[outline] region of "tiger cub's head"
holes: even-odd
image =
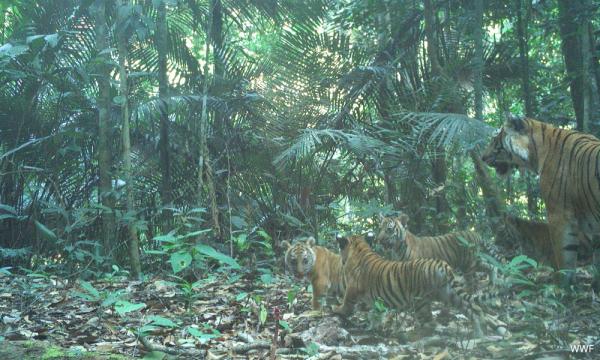
[[[401,214],[398,216],[390,217],[386,217],[379,213],[380,221],[380,229],[376,238],[375,239],[375,244],[385,249],[390,249],[396,247],[398,244],[406,241],[407,225],[409,218],[407,214]]]
[[[366,254],[372,252],[371,248],[367,242],[364,236],[359,235],[355,235],[347,236],[337,235],[336,237],[340,250],[340,254],[342,262],[345,265],[353,260],[360,261],[360,254]]]
[[[497,174],[501,176],[505,176],[511,173],[515,168],[530,165],[530,153],[529,149],[530,137],[529,138],[530,127],[534,124],[530,120],[509,115],[504,124],[497,134],[483,152],[482,159],[487,164],[495,169]]]
[[[287,250],[285,254],[285,267],[291,271],[297,277],[303,277],[308,275],[314,268],[316,261],[316,254],[313,248],[317,242],[313,236],[305,239],[298,239],[291,244],[287,241],[283,241],[282,245],[287,247]]]

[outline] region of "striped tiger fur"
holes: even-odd
[[[309,277],[313,290],[312,303],[313,310],[321,310],[321,299],[328,295],[342,298],[344,291],[344,283],[342,273],[342,268],[341,257],[337,254],[326,248],[321,246],[317,246],[314,237],[310,237],[305,239],[298,239],[291,244],[287,241],[283,241],[282,245],[286,246],[287,250],[285,254],[285,263],[286,269],[290,269],[296,277]]]
[[[469,282],[473,283],[476,270],[482,270],[488,273],[492,284],[496,282],[496,268],[480,260],[477,252],[482,248],[487,253],[502,263],[507,262],[491,244],[484,242],[479,234],[473,231],[463,231],[437,236],[426,236],[420,237],[413,234],[408,230],[407,224],[409,219],[405,213],[391,218],[380,215],[380,230],[376,238],[375,242],[383,251],[391,253],[394,260],[411,260],[424,258],[444,260],[454,269],[463,273]]]
[[[419,321],[428,321],[432,319],[430,306],[432,301],[439,301],[452,304],[460,309],[471,318],[475,334],[480,337],[483,333],[481,326],[481,318],[488,324],[497,327],[499,323],[487,317],[478,303],[488,297],[495,296],[491,294],[475,296],[467,293],[449,265],[444,261],[433,259],[421,259],[406,261],[391,261],[383,258],[373,251],[362,236],[356,235],[347,237],[337,237],[340,248],[346,287],[342,304],[334,309],[334,313],[347,316],[353,312],[355,304],[359,302],[372,302],[377,299],[383,300],[387,305],[403,311],[414,311]]]
[[[505,241],[511,245],[518,245],[524,254],[543,263],[558,269],[558,265],[554,262],[557,258],[554,254],[553,248],[549,246],[551,237],[549,223],[524,219],[508,214],[504,216],[505,228]],[[578,259],[584,261],[591,261],[592,248],[590,239],[586,237],[584,233],[580,233],[579,237],[580,246],[578,254]]]
[[[550,239],[548,246],[552,248],[553,262],[558,268],[567,270],[564,285],[571,283],[577,261],[580,233],[584,233],[591,238],[600,231],[600,140],[594,136],[572,130],[562,129],[532,119],[517,117],[510,115],[500,130],[482,154],[482,160],[496,169],[496,173],[502,176],[507,174],[517,167],[528,169],[539,174],[541,195],[546,205]]]

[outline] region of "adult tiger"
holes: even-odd
[[[312,302],[312,306],[315,311],[321,308],[321,299],[329,295],[342,297],[344,292],[344,283],[342,273],[342,265],[340,256],[325,247],[317,246],[314,237],[309,238],[296,240],[292,245],[287,241],[283,241],[282,245],[286,246],[287,250],[285,254],[285,266],[293,272],[297,277],[307,277],[310,279],[313,291]]]
[[[513,168],[522,167],[533,171],[540,176],[541,196],[546,205],[550,238],[551,252],[554,258],[552,262],[560,269],[574,270],[576,264],[580,233],[585,233],[592,238],[600,229],[600,140],[591,135],[571,130],[561,129],[532,119],[515,117],[511,115],[507,119],[500,131],[484,151],[482,160],[494,168],[499,175],[507,175]],[[575,271],[568,271],[565,280],[570,283]]]
[[[424,258],[437,259],[445,261],[454,269],[463,273],[472,284],[476,270],[483,270],[489,273],[491,282],[496,283],[496,269],[488,264],[481,261],[477,252],[483,246],[487,252],[501,262],[505,261],[503,257],[499,256],[490,244],[484,243],[480,235],[473,231],[463,231],[437,236],[427,236],[419,237],[411,233],[407,226],[409,218],[405,213],[395,217],[385,217],[380,214],[380,230],[375,241],[384,251],[391,253],[394,260],[410,260]]]
[[[432,319],[430,307],[432,301],[441,301],[445,303],[450,303],[464,311],[471,318],[476,336],[482,336],[481,319],[497,328],[498,322],[487,317],[478,303],[484,296],[474,296],[467,293],[449,265],[444,261],[432,259],[422,259],[407,261],[392,261],[382,258],[372,250],[362,236],[355,235],[347,237],[337,237],[340,248],[346,287],[342,304],[334,308],[333,312],[345,316],[353,312],[355,304],[359,302],[371,303],[377,299],[383,300],[388,306],[407,311],[414,310],[419,321],[428,321]]]

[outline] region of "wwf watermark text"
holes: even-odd
[[[593,344],[571,344],[570,347],[570,351],[573,353],[590,353],[594,351],[595,349],[595,345]]]

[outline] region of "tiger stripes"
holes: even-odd
[[[548,246],[553,249],[547,252],[553,255],[553,264],[560,269],[571,270],[566,272],[565,285],[570,283],[574,275],[580,238],[582,232],[591,238],[600,231],[600,140],[594,136],[572,130],[558,128],[533,119],[516,117],[511,115],[507,119],[501,129],[482,154],[482,160],[495,169],[497,174],[506,175],[516,167],[524,168],[539,174],[541,195],[546,205],[549,231],[551,235]]]
[[[431,302],[436,300],[456,306],[471,318],[474,333],[480,337],[483,333],[481,326],[482,319],[496,328],[499,323],[486,317],[479,303],[495,294],[479,295],[470,295],[464,288],[462,283],[456,278],[452,269],[446,262],[434,259],[421,259],[406,261],[393,261],[384,259],[372,250],[362,236],[355,235],[347,237],[338,237],[338,242],[340,247],[346,286],[344,297],[341,305],[334,308],[334,312],[343,316],[349,316],[358,302],[371,302],[377,299],[381,299],[388,305],[403,311],[413,311],[416,315],[418,321],[426,321],[431,320]]]
[[[506,262],[505,258],[499,254],[493,246],[483,241],[480,235],[473,231],[464,231],[435,236],[424,236],[420,237],[413,234],[407,229],[408,217],[405,213],[399,216],[391,217],[380,216],[380,229],[375,242],[385,251],[391,251],[394,260],[411,260],[424,258],[444,260],[454,269],[464,274],[470,282],[474,281],[475,271],[484,269],[490,276],[490,280],[494,283],[496,279],[496,269],[479,258],[477,252],[481,249],[501,263]]]

